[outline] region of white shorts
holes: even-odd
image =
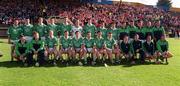
[[[25,36],[26,39],[29,43],[32,39],[32,37],[30,36]]]
[[[68,52],[68,48],[62,48],[60,49],[64,52]]]
[[[86,48],[87,52],[90,53],[92,52],[92,48]]]
[[[45,37],[41,37],[42,40],[45,40]]]
[[[49,48],[48,51],[50,52],[54,52],[54,48]]]
[[[112,49],[108,48],[107,49],[107,50],[112,52]]]
[[[10,40],[11,43],[14,44],[20,40]]]
[[[77,52],[81,52],[80,51],[81,48],[75,48],[76,53]]]

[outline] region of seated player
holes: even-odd
[[[13,54],[15,47],[15,42],[17,42],[21,33],[22,33],[22,29],[20,25],[19,24],[19,20],[14,20],[13,25],[9,27],[7,32],[8,36],[8,42],[11,43],[12,43],[11,50],[11,61],[13,61]]]
[[[167,65],[168,63],[167,57],[168,58],[172,57],[172,54],[168,51],[169,49],[169,45],[167,40],[166,39],[165,35],[162,35],[160,40],[156,43],[157,49],[156,55],[157,57],[156,63],[160,63],[159,59],[161,59],[163,62],[165,58],[166,60]]]
[[[21,34],[20,39],[19,41],[15,43],[15,51],[13,55],[13,57],[17,59],[18,61],[22,61],[26,67],[27,65],[26,60],[27,58],[26,57],[29,51],[29,46],[27,42],[26,43],[26,39],[24,35],[22,35]]]
[[[95,42],[97,51],[98,55],[97,53],[97,58],[102,59],[104,62],[104,60],[107,61],[108,60],[107,56],[108,58],[106,47],[104,43],[104,39],[102,38],[102,34],[99,30],[97,33],[97,37],[95,38]]]
[[[39,33],[35,32],[33,34],[33,38],[29,45],[30,49],[30,53],[26,56],[28,56],[27,59],[29,64],[32,64],[33,63],[33,59],[34,59],[36,63],[35,66],[39,66],[43,64],[45,61],[44,56],[45,58],[44,53],[44,41],[39,37]]]
[[[131,44],[129,42],[129,37],[126,35],[125,35],[122,42],[121,41],[120,48],[122,53],[126,60],[127,59],[129,62],[130,60],[133,61],[131,60],[133,55],[132,56],[131,49]]]
[[[91,32],[87,32],[87,36],[88,37],[84,38],[84,43],[86,48],[87,54],[90,54],[89,57],[92,56],[93,59],[92,64],[93,65],[97,64],[96,63],[97,55],[97,51],[95,47],[95,41],[91,36]]]
[[[60,43],[59,54],[61,59],[63,59],[62,56],[64,53],[67,58],[66,62],[66,66],[68,66],[70,61],[74,58],[72,58],[73,56],[73,55],[75,52],[72,48],[71,38],[69,36],[69,32],[67,31],[65,31],[64,34],[60,39]]]
[[[132,42],[131,41],[132,47],[132,54],[133,52],[132,64],[136,63],[135,62],[134,59],[135,61],[135,57],[140,59],[143,64],[144,62],[144,52],[142,46],[142,42],[139,38],[139,35],[137,34],[136,33]],[[139,55],[138,56],[138,54],[139,54]]]
[[[108,36],[105,41],[106,49],[108,57],[108,58],[113,65],[114,61],[112,55],[113,47],[115,44],[116,43],[113,37],[112,38],[112,33],[110,32],[109,31]],[[117,54],[117,53],[116,52],[116,54]]]
[[[155,47],[153,41],[152,43],[152,39],[151,35],[148,35],[146,38],[146,40],[143,44],[144,55],[146,59],[150,60],[154,58]]]
[[[46,58],[44,59],[49,59],[49,57],[50,55],[52,59],[52,55],[54,55],[53,63],[56,67],[56,61],[58,58],[58,53],[57,55],[58,52],[57,51],[58,41],[56,37],[55,38],[54,33],[51,29],[49,32],[49,36],[46,38],[45,43],[45,53],[44,53]]]
[[[120,60],[122,56],[121,55],[121,51],[117,43],[115,43],[114,46],[113,52],[112,52],[115,56],[115,62],[116,64],[120,64]]]
[[[83,39],[80,34],[79,31],[76,31],[75,34],[75,36],[72,40],[73,47],[75,51],[75,53],[73,53],[73,55],[75,58],[77,54],[78,56],[79,62],[78,63],[79,65],[83,65],[82,62],[84,61],[86,61],[86,52],[85,45],[83,43]],[[87,62],[85,62],[85,63],[86,63]]]

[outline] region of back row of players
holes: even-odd
[[[92,23],[91,19],[88,20],[87,24],[83,27],[80,26],[80,21],[76,20],[74,24],[66,17],[64,23],[56,25],[54,19],[50,19],[48,25],[43,24],[43,18],[40,17],[38,20],[38,24],[34,25],[30,24],[30,20],[26,19],[25,25],[19,25],[19,21],[15,19],[14,23],[8,30],[9,39],[16,47],[12,46],[12,57],[24,62],[25,65],[31,65],[34,61],[37,67],[42,64],[48,60],[50,56],[54,55],[53,64],[56,65],[57,60],[60,59],[64,61],[67,65],[72,62],[77,62],[81,65],[86,64],[90,61],[91,65],[95,65],[97,61],[101,61],[104,63],[110,62],[114,64],[115,63],[119,64],[123,56],[129,63],[135,64],[137,57],[143,64],[146,58],[151,59],[156,57],[156,63],[160,63],[160,58],[163,62],[165,58],[167,64],[167,58],[172,56],[168,51],[169,46],[165,38],[165,33],[164,28],[160,25],[160,21],[156,21],[155,25],[152,27],[150,20],[145,27],[142,20],[138,21],[136,27],[133,20],[126,26],[126,22],[122,22],[121,28],[116,28],[116,24],[112,23],[110,28],[107,29],[104,22],[101,22],[101,28],[96,28]],[[62,58],[64,53],[67,58]],[[92,60],[86,60],[90,58]],[[60,45],[59,47],[58,49],[58,45]]]

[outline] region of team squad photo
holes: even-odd
[[[0,86],[180,86],[180,68],[180,23],[180,0],[0,0]]]

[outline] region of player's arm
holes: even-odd
[[[10,39],[11,31],[11,27],[9,27],[7,31],[8,38],[8,42],[10,45]]]
[[[56,37],[54,40],[54,49],[57,49],[58,43],[58,41]]]
[[[40,48],[37,50],[38,52],[44,49],[44,43],[41,39],[40,42],[41,40],[40,44]]]
[[[21,55],[19,51],[19,48],[18,41],[15,45],[15,52],[17,56],[20,56]]]
[[[162,52],[161,45],[160,47],[161,43],[160,40],[156,43],[157,49],[159,52]]]

